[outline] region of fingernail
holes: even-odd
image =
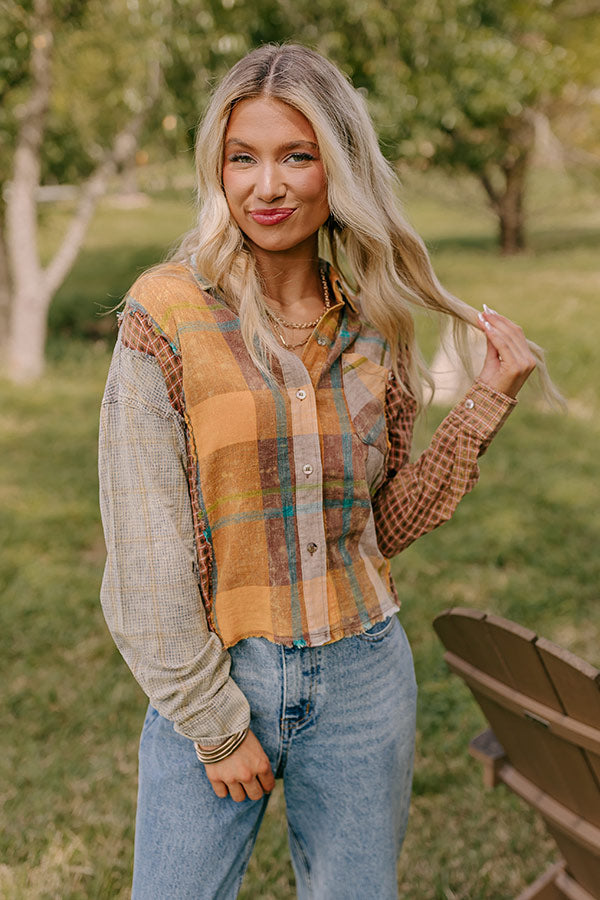
[[[485,318],[481,312],[479,312],[478,315],[478,319],[484,326],[486,323]]]
[[[484,302],[483,307],[486,313],[498,314],[495,310],[487,306]]]

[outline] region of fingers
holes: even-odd
[[[229,794],[234,801],[238,802],[242,802],[247,798],[254,800],[258,800],[262,798],[265,793],[269,793],[272,788],[267,788],[261,783],[257,777],[253,777],[246,781],[240,782],[235,781],[228,783],[220,781],[211,781],[212,786],[215,793],[219,798],[223,799]]]
[[[270,764],[267,772],[258,775],[258,779],[263,788],[265,792],[270,793],[274,789],[275,785],[275,778],[271,769]]]
[[[512,321],[484,305],[484,312],[479,314],[478,318],[488,340],[488,351],[479,379],[493,388],[514,398],[535,367],[536,361],[530,349],[522,329]]]
[[[223,782],[219,781],[211,781],[211,784],[216,795],[221,799],[225,798],[228,794],[228,789],[227,785]]]
[[[217,796],[222,799],[229,794],[234,801],[241,802],[247,798],[257,800],[274,788],[275,780],[269,760],[256,736],[250,731],[237,749],[222,761],[205,765],[206,774]]]
[[[244,782],[236,781],[226,782],[209,779],[217,797],[224,799],[229,794],[234,801],[238,802],[242,802],[247,798],[254,800],[259,800],[265,792],[263,788],[255,776]]]
[[[484,321],[486,330],[490,333],[490,338],[496,347],[507,354],[519,368],[522,374],[529,374],[535,366],[535,359],[530,351],[522,328],[498,313],[485,307]],[[504,358],[501,352],[502,362]]]
[[[258,800],[263,796],[264,792],[262,787],[257,778],[255,777],[248,782],[243,782],[242,785],[247,797],[252,800]]]

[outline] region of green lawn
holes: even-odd
[[[447,672],[430,621],[448,605],[474,606],[512,617],[600,665],[600,618],[597,612],[600,578],[599,383],[600,203],[588,186],[551,174],[539,178],[531,194],[531,252],[516,259],[500,259],[493,245],[494,224],[473,188],[434,176],[407,178],[405,206],[428,240],[438,273],[449,289],[476,304],[484,302],[520,321],[529,335],[547,348],[550,367],[571,406],[567,416],[544,410],[534,389],[527,389],[516,412],[482,460],[482,481],[459,509],[453,523],[420,540],[394,561],[394,571],[403,606],[401,616],[413,646],[420,689],[419,733],[412,814],[400,868],[403,897],[421,900],[505,900],[516,895],[552,859],[553,849],[536,818],[502,788],[487,794],[466,745],[483,722],[465,687]],[[142,267],[156,260],[193,218],[188,199],[163,195],[145,209],[117,210],[106,203],[98,212],[85,249],[53,307],[48,372],[37,386],[20,389],[0,384],[1,699],[0,800],[0,898],[126,898],[129,890],[135,794],[136,748],[145,702],[110,640],[99,609],[98,592],[104,554],[98,514],[95,447],[98,408],[109,359],[108,340],[112,318],[99,317],[96,310],[115,304]],[[289,899],[294,893],[285,835],[282,793],[278,787],[272,799],[241,897]],[[416,444],[422,448],[444,412],[433,407],[419,427]],[[48,248],[63,218],[59,210],[45,213]],[[432,330],[424,328],[424,345],[432,347]]]

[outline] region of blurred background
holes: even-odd
[[[244,52],[265,41],[300,40],[333,59],[366,97],[386,155],[399,174],[405,211],[428,244],[437,273],[448,288],[476,306],[486,303],[521,323],[528,335],[546,348],[551,373],[569,402],[567,415],[545,408],[534,386],[526,386],[518,409],[482,460],[482,482],[458,510],[453,524],[421,539],[393,562],[403,620],[413,646],[421,694],[413,809],[400,867],[401,896],[424,900],[502,900],[516,895],[553,858],[553,847],[533,814],[502,788],[487,794],[466,745],[483,723],[465,687],[448,673],[430,622],[444,607],[473,606],[515,619],[599,666],[600,486],[599,446],[600,320],[600,3],[595,0],[146,0],[0,0],[0,592],[0,681],[0,898],[127,898],[129,893],[136,783],[136,748],[146,702],[109,639],[97,601],[104,556],[97,501],[96,448],[98,410],[116,331],[114,308],[143,268],[160,260],[194,220],[193,132],[213,84]],[[296,896],[286,843],[283,796],[279,787],[272,798],[241,897],[287,899]],[[445,410],[434,404],[420,423],[414,452],[424,448]],[[439,341],[435,323],[418,322],[423,349],[431,360]]]

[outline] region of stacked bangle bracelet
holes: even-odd
[[[209,748],[201,748],[197,742],[193,743],[198,760],[204,764],[211,764],[219,762],[226,758],[240,746],[248,732],[248,728],[231,736],[223,743],[215,747]]]

